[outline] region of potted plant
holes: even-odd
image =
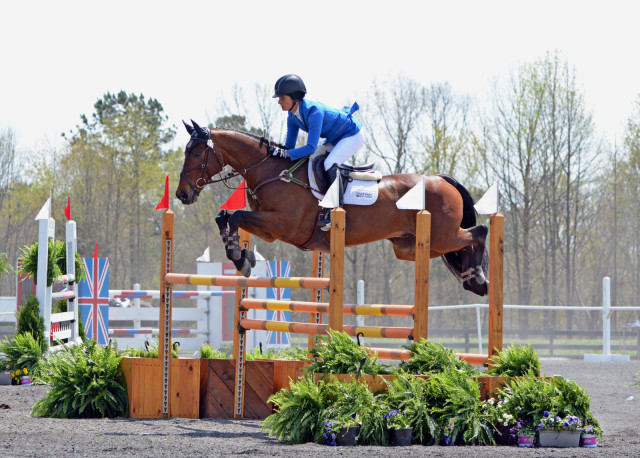
[[[534,448],[534,441],[536,433],[536,428],[532,425],[527,424],[521,419],[513,429],[512,429],[517,437],[519,447],[523,447]]]
[[[392,410],[385,415],[390,437],[390,444],[393,446],[410,446],[412,438],[412,429],[410,420],[406,413],[400,410]]]
[[[324,429],[323,437],[326,441],[326,444],[332,446],[356,446],[358,442],[359,423],[355,417],[343,416],[332,420],[326,420],[322,422]]]
[[[539,438],[540,446],[547,447],[578,447],[580,443],[580,437],[582,432],[580,418],[569,414],[565,417],[561,417],[548,411],[544,411],[543,416],[538,424]]]
[[[602,433],[599,425],[597,421],[591,418],[587,418],[583,425],[581,437],[580,442],[581,447],[593,448],[597,447],[597,442]]]
[[[513,445],[516,443],[518,427],[513,415],[510,411],[508,403],[506,399],[500,400],[493,398],[489,398],[481,404],[480,411],[483,416],[485,421],[493,427],[493,437],[497,445]]]

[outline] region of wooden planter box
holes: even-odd
[[[120,365],[126,380],[129,403],[129,417],[134,418],[160,418],[165,417],[162,413],[162,364],[158,358],[136,358],[126,357],[121,360]],[[170,385],[170,417],[199,418],[200,359],[171,358]]]
[[[273,412],[273,406],[268,401],[269,397],[284,388],[289,388],[289,380],[296,380],[296,372],[308,363],[302,361],[270,360],[245,361],[244,418],[255,419],[264,419]],[[200,418],[234,418],[235,361],[227,359],[200,359],[200,405],[199,410]]]

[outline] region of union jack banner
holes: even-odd
[[[290,273],[291,263],[288,261],[266,261],[266,275],[269,277],[290,277]],[[290,334],[283,332],[267,331],[267,346],[290,346]],[[291,297],[289,288],[267,288],[267,300],[290,300]],[[291,312],[267,310],[267,320],[272,321],[282,321],[289,322],[291,319]]]
[[[83,258],[83,265],[85,273],[85,278],[78,284],[78,304],[86,336],[94,340],[101,346],[107,345],[109,341],[108,330],[109,294],[109,263],[108,258],[96,258]]]

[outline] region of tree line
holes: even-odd
[[[612,277],[613,305],[635,305],[640,294],[639,228],[640,218],[640,94],[628,118],[623,141],[615,144],[599,137],[574,68],[556,52],[515,68],[507,80],[496,83],[483,105],[470,95],[456,93],[447,82],[424,84],[402,75],[372,82],[358,114],[366,131],[366,146],[351,160],[357,165],[374,162],[383,173],[449,174],[465,185],[476,199],[496,180],[500,187],[500,210],[505,216],[505,304],[566,305],[600,305],[602,276]],[[35,214],[52,191],[58,238],[62,237],[65,199],[71,195],[73,219],[78,223],[79,253],[90,256],[97,241],[100,255],[110,257],[112,288],[130,288],[134,282],[151,289],[158,286],[160,259],[160,213],[153,210],[162,195],[165,174],[170,174],[172,196],[182,167],[183,147],[170,147],[187,141],[181,126],[170,125],[159,100],[122,91],[117,94],[108,93],[96,102],[92,115],[80,115],[80,123],[67,133],[63,149],[34,151],[18,156],[13,132],[8,126],[0,130],[0,252],[6,252],[11,263],[20,255],[19,248],[36,240]],[[368,303],[410,304],[413,300],[413,263],[396,260],[388,241],[346,249],[346,302],[355,301],[356,280],[366,280]],[[195,259],[210,245],[213,259],[224,260],[224,251],[213,219],[232,191],[221,185],[206,187],[196,205],[184,207],[174,198],[170,205],[175,214],[176,271],[193,272]],[[285,117],[271,98],[271,85],[256,85],[250,90],[234,86],[208,121],[210,125],[246,130],[282,143],[285,133]],[[438,261],[431,268],[430,303],[436,305],[487,302],[463,289]],[[513,326],[597,328],[596,316],[573,313],[544,314],[544,323],[537,323],[529,311],[520,311]],[[310,273],[310,254],[280,243],[267,244],[255,238],[258,249],[267,259],[293,260],[293,275],[304,276]],[[472,323],[475,317],[460,311],[434,316],[432,325]],[[15,284],[8,274],[0,281],[0,295],[15,295]],[[306,300],[306,293],[293,293]],[[479,217],[487,225],[488,217]]]

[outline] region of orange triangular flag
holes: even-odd
[[[160,202],[156,205],[155,209],[157,210],[162,209],[169,209],[169,174],[167,174],[165,184],[165,189],[164,194]]]
[[[71,213],[70,200],[70,196],[68,196],[68,200],[67,205],[64,211],[65,217],[66,215],[67,220],[71,220]]]
[[[227,200],[219,209],[233,210],[244,209],[246,206],[246,183],[244,180],[241,185],[237,188]]]

